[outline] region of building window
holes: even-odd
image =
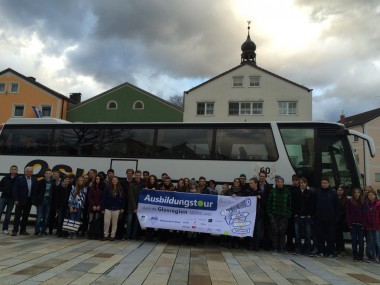
[[[107,104],[107,110],[116,110],[118,107],[117,102],[115,101],[109,101]]]
[[[354,156],[357,164],[360,164],[360,161],[359,156],[360,155],[356,154]]]
[[[18,93],[19,91],[19,84],[17,83],[10,83],[10,93]]]
[[[354,142],[358,142],[359,141],[359,137],[355,135],[354,136]]]
[[[263,102],[229,102],[229,115],[262,115],[263,113]]]
[[[212,102],[198,102],[197,105],[197,115],[202,115],[200,116],[209,115],[214,115],[214,103]]]
[[[233,87],[243,87],[243,76],[236,76],[234,77],[233,78]]]
[[[6,88],[5,90],[6,84],[2,82],[0,84],[0,93],[6,93]]]
[[[250,76],[250,85],[248,86],[253,87],[260,87],[260,76]]]
[[[380,182],[380,173],[375,173],[375,182]]]
[[[280,115],[296,115],[297,113],[297,102],[278,102],[278,108],[279,106],[278,113]]]
[[[144,109],[144,105],[142,101],[135,101],[133,105],[133,109],[140,109],[140,110]]]
[[[24,115],[24,105],[14,105],[13,116],[14,117],[23,117]]]
[[[42,117],[51,117],[52,115],[52,106],[50,105],[41,105],[41,111]]]

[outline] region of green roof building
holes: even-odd
[[[71,106],[67,113],[67,120],[73,122],[183,122],[183,113],[182,109],[171,103],[141,89],[129,83],[124,83],[78,104]]]

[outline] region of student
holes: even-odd
[[[37,209],[37,215],[35,223],[35,237],[42,236],[47,236],[47,231],[46,233],[48,219],[50,210],[50,206],[52,193],[52,186],[54,182],[52,179],[52,171],[49,169],[47,169],[44,174],[44,179],[39,181],[35,190],[32,194],[32,198],[33,202]]]
[[[62,229],[63,221],[67,214],[68,204],[68,200],[73,187],[70,183],[70,178],[67,174],[62,180],[61,184],[57,186],[53,185],[52,198],[52,203],[57,211],[57,228],[56,235],[59,237],[63,236],[62,235]]]
[[[376,238],[379,238],[380,224],[380,203],[378,200],[377,192],[373,189],[370,189],[367,195],[368,200],[365,203],[364,213],[365,221],[365,227],[367,231],[367,235],[368,261],[376,262],[376,249],[379,243]]]
[[[325,255],[331,258],[337,258],[334,254],[334,245],[336,229],[336,222],[339,204],[338,196],[336,192],[330,186],[329,179],[325,177],[321,179],[321,187],[316,190],[314,198],[315,220],[317,234],[318,244],[318,250],[316,254],[317,258]]]
[[[160,184],[159,189],[159,190],[170,191],[174,191],[174,187],[175,188],[171,181],[171,178],[168,176],[167,175],[164,179],[162,184]]]
[[[294,217],[295,239],[295,243],[296,249],[295,254],[304,253],[311,256],[311,229],[313,209],[313,193],[308,189],[307,184],[307,180],[304,176],[299,179],[299,187],[293,191],[293,195],[292,206],[292,210]],[[301,243],[302,235],[304,238],[304,244]]]
[[[101,217],[101,208],[105,186],[105,184],[102,179],[101,175],[96,175],[95,179],[95,183],[88,190],[88,196],[87,194],[88,201],[88,205],[87,209],[89,218],[89,222],[88,233],[90,237],[90,231],[91,223],[95,223],[99,226],[99,222],[94,222],[99,220]],[[94,235],[94,237],[98,236],[99,239],[99,232],[95,230],[96,233],[92,232],[91,235]],[[109,183],[108,186],[111,186],[111,183]],[[109,182],[112,182],[112,178],[111,181]]]
[[[363,261],[364,243],[364,220],[365,222],[364,213],[364,203],[363,198],[361,192],[359,188],[354,188],[352,194],[352,198],[347,202],[346,207],[346,216],[347,224],[350,230],[352,243],[352,252],[354,261]],[[359,246],[359,251],[357,250]]]
[[[272,185],[267,183],[266,179],[268,174],[264,171],[260,171],[259,174],[259,178],[258,189],[263,193],[261,205],[263,209],[264,216],[263,217],[263,223],[264,235],[263,233],[264,240],[263,244],[265,250],[272,250],[271,222],[266,209],[267,205],[267,200],[269,195],[272,188]]]
[[[114,241],[116,233],[118,222],[119,214],[124,211],[124,203],[123,194],[121,190],[121,186],[118,177],[114,176],[111,181],[110,187],[105,188],[102,203],[102,210],[104,213],[104,235],[102,241],[106,240],[108,236],[109,232],[110,225],[111,223],[111,232],[109,240]]]
[[[206,178],[204,176],[200,176],[198,182],[198,187],[201,194],[211,194],[211,190],[207,186],[206,182]]]
[[[144,188],[145,186],[142,179],[142,173],[140,170],[136,170],[134,180],[130,186],[127,193],[128,197],[127,199],[128,203],[127,223],[126,234],[126,239],[138,239],[138,233],[140,225],[137,216],[137,212],[139,197],[140,190]]]
[[[220,195],[225,196],[226,196],[227,193],[229,189],[229,185],[226,183],[225,182],[222,186],[222,191],[221,189]]]
[[[81,220],[82,214],[85,207],[87,191],[87,189],[85,185],[83,177],[78,177],[75,187],[71,190],[68,201],[69,215],[70,219],[76,221],[80,222]],[[74,233],[70,233],[69,238],[73,239],[76,235]],[[95,180],[94,183],[95,185]]]
[[[5,234],[9,234],[8,228],[11,217],[12,211],[14,206],[13,195],[13,191],[14,185],[18,176],[17,171],[18,173],[18,167],[14,165],[13,164],[10,168],[9,174],[8,174],[1,179],[0,184],[0,190],[1,194],[0,203],[0,221],[4,210],[5,210],[6,207],[6,212],[2,228],[3,233]]]
[[[257,251],[259,250],[260,236],[260,231],[263,214],[261,204],[261,198],[263,193],[259,191],[258,186],[257,188],[258,183],[258,179],[256,178],[251,178],[249,181],[249,187],[247,191],[247,196],[253,196],[257,198],[256,207],[255,224],[254,229],[253,236],[248,238],[248,246],[249,250],[253,250]]]
[[[176,192],[186,192],[186,188],[185,185],[184,180],[185,179],[181,178],[178,180],[177,187],[175,189]]]
[[[277,180],[276,185],[269,194],[267,202],[267,212],[271,220],[272,236],[274,250],[281,252],[286,252],[286,231],[287,227],[288,219],[291,215],[291,195],[288,189],[284,187],[284,180],[282,177],[278,177]]]
[[[346,222],[346,205],[348,200],[344,190],[343,185],[340,185],[337,189],[336,191],[338,196],[339,202],[337,217],[336,233],[335,240],[335,249],[338,255],[340,256],[345,255],[345,247],[343,233],[346,227],[347,227]]]
[[[215,180],[209,180],[209,184],[210,194],[214,195],[218,195],[218,192],[216,188],[217,184],[216,184]]]

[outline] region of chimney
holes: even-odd
[[[340,118],[339,122],[342,124],[345,124],[345,116],[343,112],[343,109],[340,116]]]
[[[31,76],[30,76],[27,78],[34,82],[36,81],[36,78]]]
[[[74,100],[74,104],[77,104],[81,102],[81,93],[70,93],[70,98],[73,102]]]

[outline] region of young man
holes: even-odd
[[[211,194],[211,192],[209,188],[208,186],[207,188],[206,182],[206,178],[202,176],[200,177],[199,178],[198,183],[198,187],[201,194]]]
[[[313,213],[313,194],[307,186],[307,181],[305,177],[301,177],[299,180],[299,187],[294,190],[292,198],[292,209],[294,219],[295,237],[296,254],[301,253],[301,252],[306,254],[311,255],[311,221]],[[304,244],[302,247],[301,241],[303,235],[304,237]]]
[[[13,190],[13,195],[14,203],[16,206],[15,215],[13,225],[12,236],[16,236],[20,227],[20,235],[30,235],[26,230],[28,220],[32,204],[31,192],[35,191],[34,189],[37,185],[37,179],[34,177],[32,177],[33,171],[33,167],[26,167],[24,170],[24,175],[17,178]]]
[[[137,216],[137,212],[139,197],[140,190],[143,189],[144,185],[142,178],[142,173],[140,170],[136,170],[134,180],[129,187],[127,194],[128,198],[127,199],[128,207],[127,220],[126,239],[135,239],[139,238],[138,233],[140,225]]]
[[[111,183],[112,179],[115,175],[114,176],[114,171],[113,169],[109,169],[107,172],[106,178],[105,178],[104,182],[105,186],[109,186]]]
[[[46,228],[47,230],[47,223],[50,209],[50,205],[52,193],[52,187],[53,183],[55,183],[52,179],[52,171],[49,169],[47,169],[44,174],[44,178],[38,182],[37,186],[32,193],[32,200],[37,209],[37,215],[35,225],[35,237],[42,236],[47,236]]]
[[[18,168],[17,166],[13,165],[10,167],[10,171],[9,174],[2,178],[0,182],[0,192],[2,192],[0,200],[0,221],[3,212],[6,207],[6,213],[3,224],[2,230],[4,234],[9,234],[8,228],[11,217],[11,214],[14,206],[13,197],[13,191],[14,185],[18,176],[17,174]]]
[[[262,195],[261,205],[263,213],[263,219],[262,223],[263,227],[263,235],[264,239],[263,248],[266,250],[271,250],[272,248],[272,244],[271,227],[270,218],[268,215],[266,206],[269,194],[272,188],[272,185],[267,183],[266,179],[268,174],[264,171],[260,171],[259,175],[259,179],[258,188]]]
[[[281,176],[277,179],[276,186],[271,191],[268,197],[267,204],[267,212],[271,220],[272,236],[273,246],[275,251],[286,252],[286,232],[288,221],[288,219],[291,215],[291,195],[289,190],[284,187],[284,180]]]
[[[334,251],[334,246],[336,227],[336,220],[339,203],[338,197],[336,192],[330,187],[329,178],[322,178],[321,183],[321,187],[317,189],[314,197],[314,207],[315,211],[314,213],[317,235],[318,243],[318,247],[317,256],[321,256],[325,255],[331,258],[335,258]]]

